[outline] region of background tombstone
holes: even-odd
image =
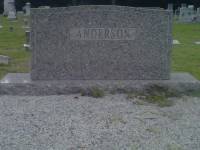
[[[116,0],[111,0],[112,5],[116,5]]]
[[[196,16],[196,20],[199,24],[200,20],[200,8],[197,8]]]
[[[188,6],[189,12],[189,14],[192,21],[191,22],[195,21],[194,18],[195,20],[196,14],[195,10],[194,5],[190,5]]]
[[[49,6],[40,6],[37,8],[48,9],[52,7]]]
[[[3,28],[2,21],[0,17],[0,29]]]
[[[179,21],[185,23],[189,23],[194,21],[195,14],[194,7],[195,6],[191,6],[187,7],[182,7],[180,8]]]
[[[200,14],[200,7],[198,8],[197,9],[197,14]]]
[[[15,19],[16,19],[16,13],[15,2],[13,1],[12,1],[8,2],[9,11],[8,14],[8,19],[12,19],[10,20]]]
[[[7,16],[9,11],[8,2],[12,0],[4,0],[4,10],[3,14],[6,16]]]
[[[181,8],[186,8],[187,6],[187,4],[183,3],[181,4]]]
[[[16,14],[15,4],[15,0],[4,0],[4,13],[2,13],[6,16],[8,16],[8,15],[10,11],[14,11]]]
[[[173,10],[173,5],[174,4],[170,3],[168,5],[168,10]]]
[[[2,55],[0,55],[0,64],[7,64],[5,65],[9,64],[10,57]]]
[[[15,12],[11,11],[8,13],[8,19],[11,20],[15,20],[17,18]]]
[[[23,11],[17,11],[17,16],[22,17],[24,15]]]
[[[30,18],[24,18],[23,21],[24,25],[21,27],[28,30],[30,29]]]
[[[77,4],[77,0],[72,0],[72,6],[76,6]]]
[[[30,49],[30,31],[28,30],[25,31],[26,35],[26,44],[25,42],[24,47],[28,52]]]
[[[178,20],[180,12],[180,7],[178,7],[175,11],[175,19]]]
[[[25,10],[25,14],[26,16],[30,16],[31,7],[31,3],[28,2],[28,4],[27,2],[24,8]]]

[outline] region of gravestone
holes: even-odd
[[[187,4],[183,3],[181,4],[181,8],[183,8],[187,7]]]
[[[17,16],[21,17],[25,14],[24,13],[23,11],[17,11]]]
[[[116,0],[111,0],[112,5],[116,5]]]
[[[0,55],[0,64],[7,64],[5,65],[9,64],[9,62],[10,58],[8,56]]]
[[[28,4],[27,2],[24,8],[25,10],[25,14],[26,16],[30,16],[31,7],[31,3],[28,2]]]
[[[16,16],[15,0],[4,0],[4,15],[7,16],[9,15],[10,12],[11,17]]]
[[[184,7],[180,8],[179,21],[182,22],[189,23],[194,21],[195,15],[194,7],[192,6],[188,6],[190,7]]]
[[[41,6],[38,8],[48,9],[52,7],[49,6]]]
[[[200,22],[200,8],[197,8],[196,19],[197,22]]]
[[[171,3],[169,4],[168,5],[168,10],[173,10],[173,4]]]
[[[197,9],[197,14],[200,15],[200,7],[198,8]]]
[[[30,19],[28,18],[24,18],[23,21],[24,25],[21,27],[25,29],[30,29]]]
[[[15,0],[4,0],[4,13],[2,13],[6,16],[7,16],[10,10],[9,2],[15,2]]]
[[[11,20],[15,20],[16,18],[16,13],[13,11],[9,11],[8,15],[8,19]]]
[[[162,9],[144,8],[139,8],[109,5],[111,6],[80,6],[64,8],[36,9],[31,9],[31,43],[30,45],[32,53],[31,73],[10,73],[3,78],[0,82],[0,94],[13,95],[50,95],[80,93],[82,91],[89,92],[91,88],[96,87],[109,92],[136,91],[145,91],[151,87],[159,87],[176,91],[190,91],[200,89],[200,82],[190,75],[186,73],[170,73],[170,56],[172,45],[172,24],[173,16],[172,11]]]
[[[179,18],[180,11],[180,7],[178,7],[175,11],[175,20],[178,20]]]
[[[25,31],[26,35],[26,44],[25,42],[24,47],[28,52],[30,49],[30,31],[28,30]]]
[[[1,18],[0,19],[0,29],[3,28]]]
[[[170,78],[170,50],[172,46],[172,37],[171,33],[172,19],[172,12],[160,9],[151,9],[124,7],[102,6],[80,6],[78,7],[42,9],[32,9],[31,22],[31,37],[32,65],[31,76],[33,80],[68,80],[72,79],[81,80],[160,80],[166,80]]]
[[[12,19],[10,20],[15,19],[16,19],[16,13],[15,2],[13,1],[9,1],[11,2],[8,2],[9,11],[8,12],[8,19]]]

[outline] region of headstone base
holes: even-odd
[[[84,90],[84,91],[89,90],[92,88],[97,87],[108,92],[127,92],[142,91],[154,85],[162,87],[166,87],[170,89],[175,90],[178,92],[185,92],[195,90],[200,90],[200,81],[196,79],[191,75],[187,73],[171,73],[171,80],[76,80],[54,81],[31,81],[30,74],[22,73],[12,73],[5,76],[0,82],[0,95],[62,95],[80,93]]]

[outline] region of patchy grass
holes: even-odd
[[[173,105],[174,104],[173,101],[169,100],[168,99],[165,95],[150,95],[145,97],[147,98],[145,99],[147,102],[155,104],[161,107],[169,107]]]
[[[30,52],[25,51],[24,47],[23,49],[23,45],[25,42],[25,31],[22,27],[23,23],[22,24],[22,19],[20,18],[16,21],[8,21],[6,17],[0,16],[1,18],[3,28],[1,29],[0,30],[0,55],[5,55],[10,57],[11,59],[9,65],[0,65],[0,78],[2,78],[5,74],[10,73],[15,73],[20,72],[18,73],[25,72],[29,72],[29,68]],[[13,27],[13,31],[11,33],[10,28]]]
[[[131,100],[137,98],[137,102],[136,100],[135,104],[140,105],[144,105],[145,103],[146,102],[157,105],[157,106],[162,107],[169,107],[174,105],[174,102],[164,95],[146,95],[142,96],[145,97],[141,99],[137,97],[127,97],[127,99]]]
[[[193,44],[195,43],[193,42],[200,41],[200,24],[181,24],[175,23],[173,29],[173,33],[174,39],[178,40],[182,43],[179,45],[174,45],[172,55],[172,67],[173,71],[180,72],[188,72],[195,76],[198,79],[200,79],[200,45]]]
[[[96,87],[92,87],[92,88],[87,90],[81,91],[81,96],[88,96],[96,98],[101,98],[105,96],[105,95],[104,91]]]
[[[176,92],[171,90],[170,89],[155,85],[148,88],[143,92],[136,92],[128,93],[127,95],[127,99],[131,100],[136,98],[140,100],[135,102],[135,103],[139,105],[141,105],[146,104],[143,102],[146,102],[154,104],[161,107],[169,107],[173,105],[175,103],[172,101],[168,99],[171,97],[177,97],[181,96]]]

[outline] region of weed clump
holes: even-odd
[[[97,98],[101,98],[105,96],[105,94],[103,90],[99,88],[95,87],[92,87],[92,88],[85,90],[81,91],[81,96],[87,96]]]
[[[164,107],[168,107],[173,105],[174,104],[172,100],[169,100],[170,97],[179,97],[179,94],[177,92],[170,89],[169,88],[156,85],[152,85],[154,86],[151,86],[142,92],[138,92],[128,93],[127,98],[128,99],[132,99],[136,98],[140,100],[141,101],[147,102],[150,103],[158,105],[156,106]]]

